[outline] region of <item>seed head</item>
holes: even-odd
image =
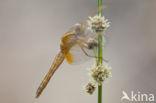
[[[95,15],[94,17],[89,17],[88,24],[88,29],[92,31],[93,33],[100,34],[110,26],[110,22],[108,22],[108,20],[103,17],[105,16],[100,17],[102,16]]]
[[[92,93],[94,92],[96,87],[95,83],[90,82],[86,85],[85,89],[86,87],[86,92],[90,94],[94,94]]]
[[[110,70],[109,72],[110,67],[106,65],[98,65],[100,66],[95,66],[91,71],[91,75],[96,82],[100,85],[101,85],[103,81],[111,76]]]

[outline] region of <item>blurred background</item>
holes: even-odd
[[[94,59],[80,65],[70,65],[65,61],[56,72],[55,74],[46,88],[43,92],[39,99],[35,99],[35,94],[39,85],[48,71],[55,56],[59,51],[60,39],[65,32],[76,23],[78,23],[93,13],[97,8],[97,0],[0,0],[0,103],[74,103],[97,103],[97,91],[91,96],[83,90],[83,86],[87,84],[90,78],[88,74],[87,68],[91,67],[94,62]],[[103,11],[104,16],[111,22],[111,27],[106,32],[107,44],[104,50],[104,58],[109,60],[109,63],[112,67],[112,78],[108,79],[103,85],[103,103],[121,103],[122,91],[126,91],[130,95],[130,91],[145,93],[149,93],[156,94],[156,84],[155,80],[156,76],[156,24],[156,0],[103,0],[103,4],[107,6]]]

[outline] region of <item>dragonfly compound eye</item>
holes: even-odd
[[[99,45],[95,42],[90,42],[92,43],[88,43],[88,49],[93,49]]]
[[[98,46],[98,44],[94,39],[90,38],[89,38],[87,42],[88,45],[88,49],[93,49],[93,48]]]

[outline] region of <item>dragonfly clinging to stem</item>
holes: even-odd
[[[80,61],[81,60],[76,58],[78,57],[80,58],[84,56],[82,56],[76,55],[75,50],[78,54],[79,51],[77,50],[81,50],[81,54],[82,52],[86,57],[90,57],[99,58],[94,55],[94,50],[97,49],[98,45],[96,38],[96,36],[91,36],[87,33],[86,24],[86,20],[79,24],[75,24],[68,32],[64,34],[62,38],[61,37],[60,51],[56,56],[50,68],[50,69],[44,78],[39,87],[36,93],[36,98],[38,98],[41,94],[44,89],[55,72],[65,59],[66,59],[69,64],[73,64]],[[92,55],[89,54],[88,51],[91,52],[89,51],[93,52],[91,53]],[[103,57],[102,59],[104,60]]]

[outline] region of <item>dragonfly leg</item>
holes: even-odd
[[[84,53],[86,56],[95,58],[99,58],[101,57],[93,56],[89,55],[83,48],[82,46],[81,49]],[[107,62],[109,61],[103,58],[101,59],[105,62]]]

